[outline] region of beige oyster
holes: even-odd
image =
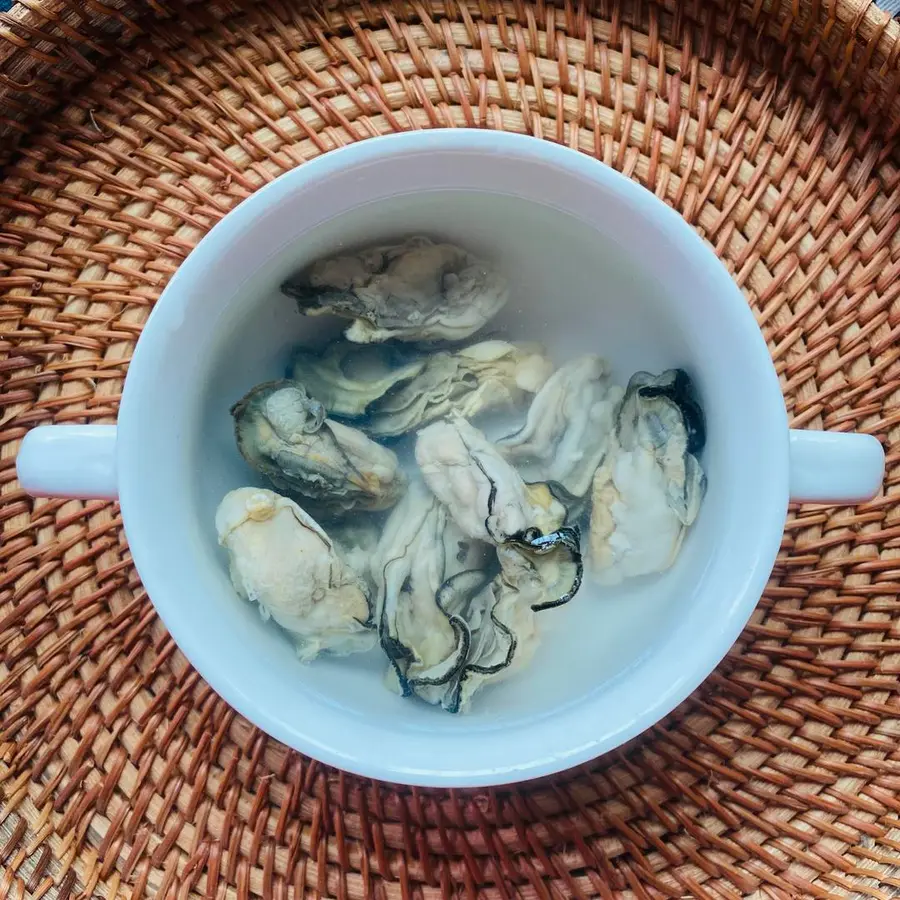
[[[509,298],[508,282],[495,267],[453,244],[435,241],[423,236],[415,236],[397,244],[374,246],[352,253],[319,260],[298,276],[287,280],[281,290],[295,299],[302,313],[313,315],[330,314],[353,320],[345,333],[348,340],[358,343],[375,343],[393,339],[404,341],[460,341],[472,335],[497,314]]]
[[[680,370],[670,370],[656,377],[640,372],[631,378],[618,418],[616,433],[609,452],[593,479],[589,561],[593,572],[602,583],[617,583],[624,579],[664,571],[674,564],[687,530],[696,519],[706,488],[706,479],[696,455],[704,445],[705,431],[702,413],[693,396],[693,389],[687,375]]]
[[[216,523],[219,543],[228,551],[231,582],[240,596],[257,604],[263,619],[271,618],[292,636],[301,659],[308,662],[322,653],[345,655],[370,649],[375,644],[376,636],[371,619],[367,584],[353,568],[345,562],[324,530],[296,503],[269,490],[244,486],[228,493],[217,508]]]

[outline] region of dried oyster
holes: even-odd
[[[320,400],[330,414],[352,418],[363,416],[370,404],[381,398],[392,388],[410,381],[422,372],[428,361],[428,357],[402,346],[387,344],[363,346],[346,341],[336,341],[327,347],[321,355],[303,349],[296,353],[291,366],[291,377],[302,384],[310,394]]]
[[[441,688],[446,686],[465,662],[470,644],[469,626],[464,619],[442,606],[444,600],[458,608],[490,582],[491,575],[484,571],[489,559],[485,545],[467,538],[453,522],[446,508],[418,481],[413,481],[408,492],[389,518],[372,559],[372,572],[376,586],[376,616],[381,644],[390,661],[397,683],[404,694],[417,693],[432,702],[440,702]]]
[[[565,602],[574,595],[581,583],[580,553],[570,554],[570,545],[562,541],[536,555],[532,549],[511,543],[497,548],[500,571],[490,583],[479,589],[473,573],[462,573],[444,584],[439,592],[440,606],[448,615],[466,623],[468,631],[468,648],[465,661],[446,682],[430,694],[416,689],[418,695],[433,703],[438,702],[449,712],[466,712],[475,694],[489,682],[497,683],[521,671],[531,662],[540,640],[534,613]]]
[[[514,539],[524,540],[526,534],[533,538],[555,532],[566,518],[566,510],[544,484],[528,485],[478,429],[458,415],[447,420],[431,424],[419,433],[415,449],[415,457],[428,487],[448,508],[456,523],[468,537],[500,545]]]
[[[417,235],[398,244],[370,247],[358,252],[319,260],[300,275],[285,282],[281,290],[295,299],[301,311],[311,315],[332,314],[353,320],[345,336],[355,343],[377,343],[393,338],[403,341],[463,340],[477,331],[497,313],[507,301],[509,294],[507,281],[495,268],[459,247]]]
[[[607,364],[597,355],[584,355],[565,364],[549,377],[532,402],[524,426],[518,431],[498,441],[496,445],[505,458],[514,464],[526,482],[551,482],[559,485],[572,497],[582,497],[589,491],[594,473],[607,453],[615,427],[615,418],[624,393],[620,387],[611,383]]]
[[[377,603],[376,619],[382,646],[391,662],[389,683],[401,694],[415,696],[455,713],[467,707],[476,691],[488,681],[500,679],[523,667],[530,659],[537,641],[534,612],[564,602],[576,592],[581,578],[577,530],[561,529],[564,534],[533,544],[526,535],[497,549],[501,572],[492,578],[496,565],[489,564],[493,554],[486,544],[468,538],[454,521],[447,508],[416,480],[391,515],[373,558]]]
[[[231,581],[240,596],[258,604],[263,619],[272,618],[295,639],[299,657],[306,662],[325,652],[340,655],[369,650],[377,640],[371,619],[367,586],[354,570],[345,563],[322,528],[294,502],[269,490],[246,487],[229,492],[218,506],[216,521],[219,543],[229,551]]]
[[[451,352],[437,352],[428,357],[424,369],[410,380],[397,385],[369,407],[364,429],[373,436],[388,437],[404,434],[454,412],[469,418],[492,409],[517,404],[527,395],[538,391],[553,371],[553,365],[537,345],[509,343],[501,340],[488,340]]]
[[[381,510],[393,506],[405,490],[406,482],[394,453],[369,439],[360,431],[326,418],[323,405],[311,398],[300,384],[287,380],[263,383],[253,389],[232,408],[238,447],[245,460],[269,479],[276,489],[308,500],[318,511],[337,513],[353,510]]]
[[[685,531],[696,519],[705,491],[706,480],[696,456],[705,443],[705,428],[702,412],[694,397],[690,379],[682,370],[670,370],[657,377],[641,372],[631,378],[618,418],[616,433],[609,453],[593,479],[590,533],[590,563],[600,581],[614,584],[625,578],[664,571],[672,565],[680,549]]]
[[[305,351],[297,352],[290,374],[325,406],[329,414],[353,419],[363,417],[358,426],[377,438],[399,436],[446,415],[454,410],[468,417],[502,406],[517,404],[527,395],[538,391],[553,371],[553,365],[538,345],[509,343],[501,340],[487,340],[453,351],[438,351],[428,355],[394,344],[362,346],[343,341],[332,344],[321,356]]]
[[[498,576],[474,595],[467,596],[458,591],[452,593],[462,601],[455,604],[445,600],[445,607],[468,625],[468,651],[464,662],[447,682],[429,696],[418,692],[424,699],[439,703],[448,711],[454,713],[467,711],[476,692],[488,682],[498,682],[523,669],[531,660],[538,643],[538,634],[535,624],[535,614],[517,591],[508,587],[502,576]]]
[[[434,495],[446,505],[454,521],[466,536],[503,548],[517,549],[534,558],[547,557],[547,562],[559,560],[559,550],[571,566],[569,579],[549,578],[549,570],[544,573],[545,584],[551,587],[566,585],[559,592],[534,602],[535,611],[561,605],[569,601],[579,589],[582,578],[582,563],[579,528],[562,525],[566,518],[566,509],[544,483],[527,484],[480,431],[459,416],[431,425],[419,434],[414,453],[426,483]]]
[[[448,685],[441,700],[445,710],[462,713],[468,709],[476,692],[489,682],[497,683],[521,671],[531,662],[539,643],[535,612],[553,588],[545,579],[546,565],[545,558],[538,561],[519,547],[508,545],[497,550],[501,570],[490,585],[474,598],[465,613],[470,626],[470,647],[466,663]]]

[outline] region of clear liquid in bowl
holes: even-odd
[[[485,330],[493,337],[541,342],[558,365],[582,353],[597,353],[610,361],[616,379],[623,384],[636,369],[655,371],[686,364],[689,344],[672,315],[666,287],[650,280],[641,269],[640,255],[653,249],[618,246],[569,214],[513,196],[481,192],[433,191],[395,197],[337,216],[278,253],[222,301],[209,354],[200,363],[205,389],[198,395],[197,430],[184,444],[197,478],[194,486],[197,521],[208,524],[208,551],[218,554],[213,523],[216,506],[227,491],[248,484],[264,484],[242,461],[235,446],[229,407],[255,384],[282,376],[296,346],[321,347],[340,335],[344,322],[324,317],[303,317],[278,288],[284,278],[322,256],[419,232],[464,246],[481,256],[494,260],[511,281],[511,300]],[[698,571],[693,535],[689,535],[676,566],[662,577],[636,580],[611,589],[587,583],[569,605],[540,615],[542,642],[530,667],[515,678],[480,692],[466,720],[466,729],[494,728],[549,714],[624,676],[671,627],[679,595],[690,592],[689,571]],[[298,663],[296,677],[325,701],[361,716],[398,716],[398,704],[411,704],[389,693],[381,683],[386,661],[378,649],[370,654],[342,659],[320,659],[305,667]],[[397,720],[397,728],[455,731],[459,719],[417,702],[415,714],[405,711]],[[266,628],[254,610],[240,612],[243,628]],[[243,604],[223,580],[222,605]],[[502,433],[507,420],[497,417],[487,425],[492,433]],[[413,465],[408,445],[399,448],[405,466]],[[288,641],[273,628],[273,640]],[[702,513],[694,529],[703,529]]]

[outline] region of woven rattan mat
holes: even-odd
[[[814,0],[570,4],[445,0],[315,7],[287,0],[184,6],[158,0],[32,1],[1,17],[0,125],[9,163],[0,182],[0,422],[2,494],[0,566],[0,895],[14,897],[444,898],[891,897],[900,893],[900,697],[898,437],[900,418],[900,160],[898,156],[899,26],[862,1]],[[678,209],[712,244],[744,290],[769,341],[795,424],[873,432],[888,445],[887,495],[859,509],[796,509],[770,587],[740,642],[702,689],[652,732],[608,758],[544,782],[482,792],[410,790],[348,777],[287,751],[237,716],[192,671],[162,628],[134,573],[114,503],[29,500],[13,480],[17,441],[38,422],[112,421],[130,354],[151,306],[177,265],[218,218],[267,180],[337,146],[382,133],[440,125],[512,130],[571,145],[629,174]]]

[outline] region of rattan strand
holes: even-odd
[[[862,0],[790,0],[552,5],[542,2],[373,2],[326,8],[282,0],[185,6],[160,0],[33,0],[0,19],[0,127],[7,166],[0,182],[0,524],[0,897],[444,898],[893,898],[900,887],[900,698],[900,600],[900,452],[900,203],[898,26]],[[23,433],[38,422],[113,421],[129,355],[153,302],[179,263],[216,219],[276,174],[339,145],[381,133],[443,125],[504,129],[570,144],[631,175],[678,209],[711,242],[745,292],[769,341],[795,424],[872,432],[887,444],[886,495],[858,509],[795,509],[770,586],[737,647],[696,695],[639,741],[591,765],[539,783],[479,792],[409,790],[344,776],[285,750],[232,712],[192,671],[162,628],[133,571],[115,504],[28,500],[14,481],[14,456]]]

